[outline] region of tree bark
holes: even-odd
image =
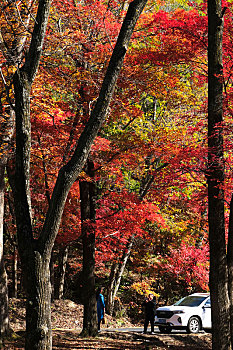
[[[7,274],[5,269],[4,258],[3,233],[4,221],[4,204],[5,182],[5,172],[7,161],[9,154],[9,150],[12,137],[15,129],[14,118],[14,114],[12,109],[8,107],[8,114],[2,117],[6,120],[2,123],[0,133],[1,131],[0,149],[1,147],[0,166],[0,336],[4,335],[8,333],[10,328],[8,314],[8,297]]]
[[[26,271],[26,281],[25,281],[27,293],[26,314],[26,334],[25,349],[38,349],[42,350],[52,349],[51,311],[51,295],[50,272],[49,258],[44,258],[40,252],[35,250],[30,257],[30,264]]]
[[[233,349],[233,196],[232,194],[230,205],[229,227],[228,234],[228,242],[227,253],[228,273],[228,289],[230,305],[230,323],[231,343]]]
[[[68,258],[69,251],[69,247],[68,245],[59,250],[59,259],[58,266],[59,272],[58,270],[57,286],[55,296],[59,300],[63,298],[64,294],[64,288],[65,278],[66,266]]]
[[[54,269],[54,255],[53,251],[52,251],[50,259],[50,276],[51,292],[51,302],[55,301],[54,300],[55,294],[55,284],[54,286],[55,282]]]
[[[223,122],[223,75],[222,52],[222,39],[223,25],[221,0],[209,0],[208,3],[208,174],[207,178],[208,186],[208,211],[209,233],[210,255],[210,286],[212,319],[212,342],[213,350],[222,350],[231,349],[229,306],[230,306],[228,292],[228,276],[226,256],[225,230],[224,211],[224,170],[222,124]]]
[[[82,336],[96,336],[98,332],[97,311],[95,287],[95,219],[96,213],[95,202],[96,192],[94,178],[94,164],[89,159],[87,162],[86,173],[93,181],[79,181],[80,190],[81,210],[81,231],[83,247],[83,290],[84,310],[84,314]]]
[[[5,166],[1,165],[3,166],[0,166],[0,336],[1,338],[9,332],[9,328],[8,305],[8,295],[7,278],[7,274],[5,268],[4,259],[3,252],[4,254],[3,247],[3,228],[4,206],[4,190],[5,186],[4,178]]]
[[[18,288],[18,277],[17,273],[18,267],[18,254],[17,249],[15,245],[15,243],[13,248],[14,250],[13,258],[12,279],[12,297],[17,298]]]

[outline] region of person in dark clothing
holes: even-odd
[[[102,293],[103,289],[101,288],[99,288],[96,294],[97,305],[97,309],[98,325],[98,330],[100,330],[100,326],[101,322],[104,317],[105,313],[105,304],[104,297]]]
[[[154,322],[156,307],[156,298],[154,298],[153,294],[149,294],[149,297],[144,301],[143,305],[145,309],[145,316],[144,329],[144,333],[147,333],[147,328],[150,322],[151,328],[151,333],[154,333]]]

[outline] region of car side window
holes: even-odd
[[[207,308],[211,307],[211,301],[209,297],[204,305],[204,307],[208,307]]]

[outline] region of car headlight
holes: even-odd
[[[178,311],[173,311],[173,314],[181,314],[185,312],[181,310],[176,310]]]

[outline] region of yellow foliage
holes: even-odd
[[[156,293],[152,290],[150,284],[155,280],[149,280],[148,282],[142,281],[144,282],[137,282],[133,284],[132,284],[131,288],[136,291],[139,295],[145,295],[147,297],[150,295],[148,294],[153,294],[157,299],[160,295],[157,293]]]

